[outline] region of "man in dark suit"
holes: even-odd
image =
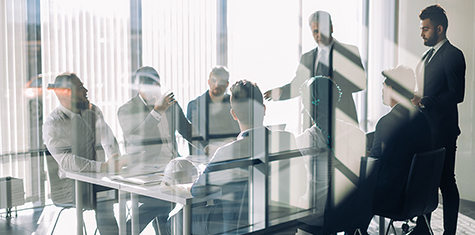
[[[319,75],[330,77],[342,89],[342,95],[339,107],[348,117],[345,121],[357,125],[358,121],[355,104],[352,95],[353,92],[357,92],[366,88],[366,75],[359,55],[358,48],[354,46],[344,44],[337,41],[332,37],[333,27],[330,14],[324,11],[318,11],[309,16],[309,24],[315,41],[318,45],[316,48],[306,53],[301,56],[300,64],[296,72],[296,75],[290,83],[283,86],[265,92],[264,97],[268,100],[284,100],[296,97],[300,95],[299,90],[303,82],[309,78]],[[311,127],[309,122],[306,127]]]
[[[216,148],[228,142],[235,140],[240,131],[238,123],[233,118],[230,112],[231,108],[230,101],[230,95],[225,93],[229,83],[229,73],[226,67],[222,66],[217,66],[211,70],[208,81],[209,89],[204,93],[188,103],[187,114],[187,118],[206,140],[216,147]],[[198,141],[193,141],[195,146],[199,145]],[[210,154],[211,155],[215,152],[211,149]]]
[[[425,152],[431,150],[431,134],[429,125],[425,116],[421,113],[411,104],[410,99],[413,98],[413,92],[416,81],[413,70],[403,66],[398,66],[397,68],[385,70],[382,73],[386,78],[383,84],[383,103],[391,107],[391,111],[380,119],[377,124],[371,151],[369,156],[380,159],[380,168],[375,190],[373,209],[374,213],[390,213],[398,211],[402,208],[404,196],[404,191],[413,157],[417,153]]]
[[[412,101],[426,116],[430,124],[432,131],[435,148],[446,147],[446,153],[445,160],[440,185],[443,200],[444,234],[455,234],[458,216],[459,200],[460,198],[454,174],[457,136],[461,133],[458,124],[458,109],[457,104],[462,102],[464,98],[466,66],[464,56],[461,50],[452,45],[447,39],[446,34],[448,23],[447,17],[443,8],[439,4],[425,7],[419,15],[421,26],[421,35],[425,46],[431,47],[424,55],[417,67],[417,79],[419,91]],[[420,222],[416,228],[415,232],[427,233],[427,229],[421,229],[424,223]]]

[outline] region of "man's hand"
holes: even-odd
[[[166,95],[163,97],[156,97],[154,106],[154,110],[161,114],[162,114],[172,105],[177,101],[174,99],[174,95],[173,92],[170,92],[170,93]]]
[[[415,95],[413,99],[411,99],[412,104],[415,106],[419,106],[421,105],[420,101],[421,103],[421,97]]]
[[[264,99],[266,99],[268,101],[275,100],[279,100],[280,97],[282,93],[282,89],[280,88],[277,88],[269,90],[264,93]]]
[[[102,163],[101,168],[101,170],[102,172],[106,172],[115,173],[120,171],[124,165],[125,165],[129,162],[129,158],[125,157],[118,157],[120,156],[116,153],[109,158],[107,162]]]

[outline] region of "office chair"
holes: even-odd
[[[393,222],[396,221],[403,221],[411,219],[417,216],[423,216],[430,233],[433,235],[433,232],[429,222],[425,215],[435,210],[438,205],[438,189],[442,172],[445,155],[445,148],[442,148],[424,153],[415,154],[413,158],[406,185],[404,196],[404,202],[399,211],[389,212],[381,212],[375,211],[374,213],[379,216],[386,217],[391,219],[385,234],[388,234],[391,227],[392,227],[395,234],[396,232]]]
[[[344,201],[337,205],[327,202],[326,208],[324,214],[324,219],[323,226],[319,227],[305,224],[299,224],[298,229],[304,232],[314,234],[335,234],[342,231],[363,234],[361,229],[366,228],[366,226],[372,217],[372,203],[379,166],[379,160],[374,158],[362,157],[360,165],[360,174],[357,185],[357,189],[352,192]],[[328,200],[333,200],[331,193],[336,185],[330,184]],[[337,168],[331,168],[334,172]]]
[[[55,206],[61,208],[56,218],[55,222],[51,231],[51,234],[54,234],[54,231],[60,216],[63,211],[67,209],[75,208],[74,197],[74,191],[69,189],[65,189],[63,185],[56,183],[61,180],[57,174],[59,166],[55,159],[49,154],[46,154],[48,172],[50,188],[51,192],[51,198]],[[84,221],[83,222],[84,230],[87,235],[86,229]],[[71,185],[74,189],[74,183],[71,179],[72,184]],[[96,227],[95,234],[98,232]]]

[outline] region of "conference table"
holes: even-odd
[[[171,189],[168,194],[166,188],[160,184],[152,185],[141,185],[124,182],[111,179],[113,175],[108,173],[76,172],[64,171],[66,177],[75,180],[76,194],[77,232],[78,235],[83,235],[83,207],[81,198],[82,196],[82,182],[103,186],[118,190],[119,194],[119,216],[118,220],[119,228],[119,234],[122,235],[126,234],[126,208],[127,194],[130,194],[131,204],[132,204],[130,213],[131,213],[132,234],[139,234],[137,221],[138,215],[138,195],[141,195],[174,203],[183,205],[183,234],[187,235],[191,234],[191,212],[192,196],[174,195]]]

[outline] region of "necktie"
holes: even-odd
[[[431,48],[428,52],[425,59],[424,64],[426,67],[429,62],[433,54],[434,50],[434,48]]]

